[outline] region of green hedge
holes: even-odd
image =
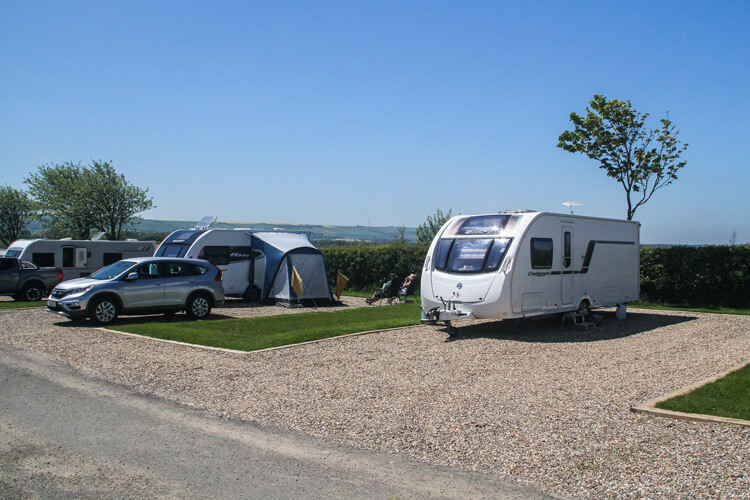
[[[750,307],[750,246],[741,246],[665,247],[648,248],[641,248],[641,296],[642,300],[664,304],[671,304],[698,307],[720,306],[734,308],[743,308]]]
[[[337,272],[340,271],[350,280],[347,289],[367,291],[380,287],[389,273],[394,272],[402,281],[409,273],[416,273],[420,278],[422,268],[428,247],[422,245],[391,244],[387,245],[349,246],[335,246],[320,248],[325,260],[326,268],[330,283],[335,283]]]
[[[641,300],[657,303],[698,307],[718,306],[736,308],[750,308],[750,246],[741,246],[665,247],[641,247]],[[388,273],[393,272],[402,279],[411,272],[416,272],[419,279],[428,246],[418,245],[390,244],[373,246],[333,246],[320,249],[324,256],[330,282],[334,284],[338,269],[350,280],[348,289],[369,291],[380,286]]]

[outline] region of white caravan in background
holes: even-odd
[[[176,230],[166,237],[156,250],[153,256],[164,257],[186,257],[206,260],[217,266],[222,271],[222,281],[226,296],[241,296],[247,299],[252,299],[256,290],[252,287],[253,283],[261,290],[265,271],[265,259],[258,251],[253,259],[252,235],[244,230],[220,229],[195,229]],[[258,277],[258,283],[254,283],[254,276]]]
[[[574,311],[585,313],[594,308],[621,304],[639,299],[639,236],[640,222],[519,210],[480,215],[462,215],[451,218],[437,233],[427,253],[421,280],[422,319],[424,323],[447,321],[466,319],[512,319]]]
[[[34,263],[37,267],[60,267],[63,272],[63,280],[85,277],[105,266],[123,259],[152,256],[156,245],[155,241],[146,241],[128,240],[124,241],[55,239],[35,239],[31,240],[18,240],[11,243],[6,251],[5,255]]]

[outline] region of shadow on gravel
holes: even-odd
[[[591,327],[586,330],[581,327],[568,324],[561,326],[561,317],[499,321],[462,326],[456,323],[456,336],[446,338],[446,343],[477,338],[489,338],[527,342],[557,343],[592,342],[622,338],[681,323],[696,320],[699,316],[690,316],[690,312],[682,315],[666,315],[643,312],[628,312],[626,320],[617,320],[613,312],[596,312],[604,318],[601,326]]]

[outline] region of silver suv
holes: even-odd
[[[172,313],[184,310],[191,319],[204,319],[210,314],[211,308],[223,305],[225,299],[222,284],[221,271],[208,261],[194,259],[152,257],[143,257],[119,261],[101,269],[88,277],[62,282],[53,289],[48,299],[47,311],[63,315],[73,320],[88,317],[100,324],[110,324],[119,314],[145,314],[157,312]]]

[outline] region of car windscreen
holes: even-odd
[[[120,275],[135,265],[137,263],[130,261],[119,261],[115,263],[105,267],[96,272],[89,276],[91,278],[101,280],[106,280],[114,278]]]
[[[475,273],[496,271],[500,266],[503,258],[513,238],[471,238],[469,239],[441,239],[438,245],[435,261],[436,269],[444,271],[459,273]]]

